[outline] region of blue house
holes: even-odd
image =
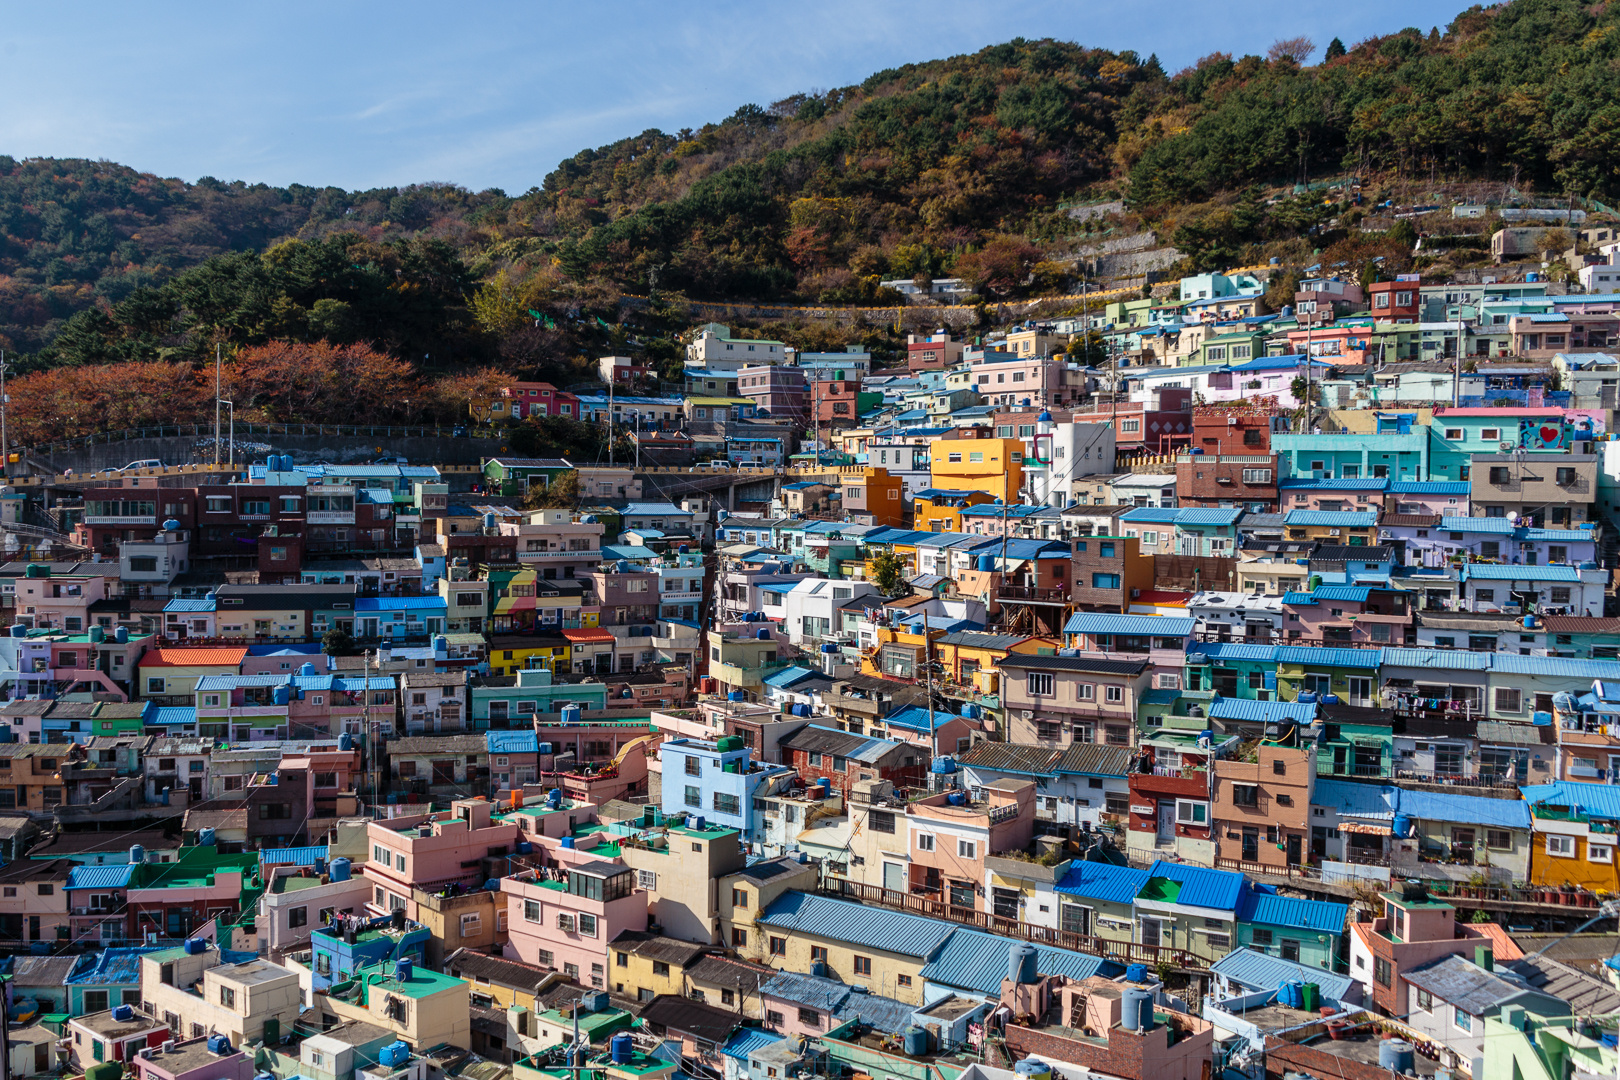
[[[1340,947],[1348,916],[1348,906],[1344,904],[1281,896],[1267,891],[1267,887],[1250,885],[1238,908],[1238,945],[1307,967],[1331,970]]]
[[[761,764],[752,760],[752,751],[737,738],[728,737],[714,741],[683,738],[665,741],[659,751],[665,778],[662,788],[662,810],[669,816],[684,814],[711,825],[740,830],[745,840],[758,841],[763,825],[755,805],[755,798],[771,794],[799,775],[793,768]]]
[[[104,950],[87,965],[82,965],[66,980],[67,1011],[76,1016],[108,1010],[120,1004],[139,1005],[141,998],[140,976],[142,955],[161,950],[154,948],[109,948]]]
[[[357,597],[353,603],[357,638],[390,640],[408,637],[423,637],[444,632],[447,609],[446,599],[439,596],[397,596],[393,597]]]
[[[317,928],[311,932],[312,989],[318,991],[349,978],[362,969],[409,958],[417,965],[423,964],[426,943],[431,937],[430,931],[420,924],[403,919],[401,911],[397,922],[392,916],[369,920],[350,918],[341,923]]]

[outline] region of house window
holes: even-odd
[[[1522,693],[1519,688],[1499,687],[1495,689],[1495,707],[1497,712],[1509,712],[1516,713],[1522,711]]]
[[[1511,833],[1507,830],[1496,829],[1486,829],[1486,845],[1488,849],[1505,851],[1513,849]]]
[[[1387,988],[1392,985],[1392,972],[1389,960],[1382,958],[1375,958],[1374,967],[1374,980],[1379,985]]]
[[[786,952],[786,941],[784,937],[771,936],[769,939],[769,950],[771,955],[776,956],[785,956]]]
[[[1614,860],[1614,849],[1613,845],[1593,843],[1589,839],[1587,850],[1587,860],[1592,863],[1612,864]]]
[[[1417,992],[1417,1008],[1421,1011],[1432,1012],[1434,1007],[1433,1000],[1433,995],[1429,991],[1419,989]]]
[[[1123,687],[1116,685],[1110,685],[1105,687],[1105,702],[1110,703],[1122,703],[1124,695],[1123,692]]]
[[[1208,824],[1208,803],[1184,800],[1178,800],[1176,805],[1177,809],[1177,821],[1184,824],[1203,826]]]
[[[933,834],[924,833],[920,833],[917,838],[917,845],[919,851],[935,851],[935,839]]]
[[[1459,1030],[1471,1033],[1473,1029],[1473,1017],[1465,1010],[1459,1006],[1454,1008],[1454,1019],[1455,1025]]]
[[[858,955],[853,958],[853,968],[854,974],[861,976],[871,976],[871,958]]]
[[[1052,674],[1031,672],[1027,676],[1027,693],[1032,696],[1049,696],[1053,694],[1054,680]]]
[[[958,857],[968,859],[972,859],[976,857],[976,842],[972,841],[959,839],[958,844]]]
[[[1575,844],[1572,835],[1547,835],[1545,850],[1548,855],[1565,858],[1573,858],[1575,854]]]

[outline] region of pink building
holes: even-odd
[[[256,656],[250,652],[244,655],[241,664],[241,675],[284,675],[300,672],[305,664],[313,664],[316,674],[324,674],[332,671],[330,658],[325,652],[318,649],[309,651],[290,646]]]
[[[1407,633],[1412,626],[1413,608],[1407,599],[1412,595],[1408,591],[1349,585],[1321,585],[1310,594],[1287,594],[1283,604],[1284,637],[1290,642],[1300,639],[1313,643],[1346,646],[1406,645]],[[1349,704],[1363,706],[1372,702],[1352,699]]]
[[[363,868],[367,877],[376,880],[379,889],[390,895],[381,903],[373,903],[374,914],[386,914],[394,907],[405,907],[407,918],[421,922],[412,889],[432,891],[453,881],[475,887],[490,876],[483,862],[487,856],[514,854],[522,833],[517,824],[493,820],[494,804],[482,798],[453,801],[450,811],[415,817],[395,818],[369,822],[370,862]],[[391,902],[389,897],[403,898],[404,903]]]
[[[1032,842],[1035,814],[1035,782],[1027,780],[1002,779],[988,784],[958,804],[949,800],[962,794],[943,792],[911,803],[907,809],[909,891],[968,910],[988,910],[988,901],[982,894],[986,877],[985,856],[1026,850]]]
[[[129,1064],[135,1080],[250,1080],[255,1072],[252,1059],[238,1047],[221,1054],[209,1049],[206,1037],[183,1042],[169,1043],[137,1053]]]
[[[560,872],[561,880],[554,880],[537,870],[502,879],[502,891],[508,895],[508,941],[503,950],[506,957],[558,971],[582,985],[606,989],[607,944],[625,930],[646,931],[648,920],[648,894],[636,887],[636,871],[627,866],[595,860]]]
[[[1102,407],[1093,412],[1076,411],[1072,417],[1074,423],[1112,423],[1115,428],[1116,445],[1120,450],[1140,448],[1155,452],[1166,452],[1189,445],[1192,435],[1192,389],[1184,387],[1158,387],[1145,392],[1143,400],[1122,401]]]
[[[1072,406],[1086,394],[1086,377],[1079,364],[1071,365],[1061,359],[1035,357],[1008,357],[1003,354],[989,354],[987,358],[971,363],[971,387],[981,395],[986,403],[1006,408],[1055,408]]]

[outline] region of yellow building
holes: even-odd
[[[659,995],[687,996],[687,970],[708,954],[710,947],[643,931],[629,930],[622,933],[608,945],[610,982],[613,992],[621,997],[646,1003]]]
[[[317,1005],[342,1020],[360,1020],[392,1031],[419,1053],[442,1043],[470,1050],[470,986],[464,980],[416,965],[405,979],[398,978],[391,965],[385,964],[357,973],[357,978],[336,985],[329,991],[318,996]]]
[[[1062,643],[1055,639],[1032,637],[1016,638],[1010,635],[990,634],[968,631],[942,634],[933,641],[933,659],[941,665],[941,671],[946,682],[972,688],[978,693],[992,693],[979,678],[981,673],[992,676],[996,664],[1013,654],[1030,655],[1046,650],[1055,653]]]
[[[719,938],[726,943],[741,942],[731,946],[744,956],[757,956],[749,947],[757,944],[761,931],[756,920],[779,898],[792,890],[814,890],[818,880],[817,867],[810,863],[800,863],[792,856],[784,855],[727,873],[716,882],[720,901]]]
[[[994,502],[996,497],[989,492],[978,490],[945,489],[931,487],[918,492],[913,498],[913,530],[928,532],[961,532],[961,511],[967,507]]]
[[[516,960],[490,955],[470,949],[448,955],[445,962],[445,973],[461,979],[470,985],[471,1004],[478,1007],[507,1009],[514,1008],[535,1010],[537,999],[544,1005],[541,993],[552,986],[569,981],[563,972],[545,969]]]
[[[914,915],[877,909],[808,892],[793,892],[780,897],[758,921],[758,935],[750,934],[748,944],[736,950],[744,957],[788,971],[811,971],[814,963],[824,963],[831,979],[909,1004],[923,1004],[921,970],[953,928],[951,924]]]
[[[1015,502],[1023,484],[1023,440],[1015,438],[935,439],[930,444],[931,486],[938,489],[982,491],[1007,503]]]
[[[534,635],[503,635],[491,639],[495,644],[490,653],[491,672],[497,675],[515,675],[518,671],[545,668],[557,674],[569,674],[572,669],[573,645],[564,636]]]
[[[433,935],[425,944],[425,960],[433,969],[444,970],[444,959],[460,949],[486,949],[503,945],[507,942],[505,897],[500,892],[485,889],[446,897],[416,887],[413,891],[417,919]]]
[[[1566,781],[1560,781],[1537,787],[1538,797],[1531,802],[1532,830],[1530,884],[1551,887],[1575,886],[1606,893],[1620,892],[1620,866],[1616,859],[1616,848],[1620,838],[1620,813],[1607,785]]]

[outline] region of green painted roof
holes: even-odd
[[[1137,898],[1143,900],[1171,903],[1176,901],[1181,890],[1181,883],[1162,877],[1153,877],[1146,882],[1138,894]]]

